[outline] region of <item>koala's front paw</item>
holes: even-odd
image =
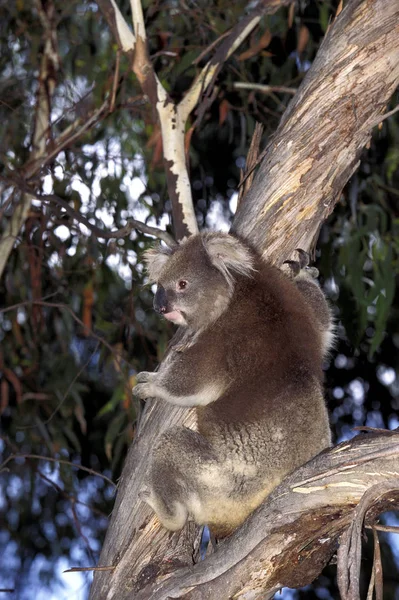
[[[136,376],[136,382],[139,383],[146,383],[150,381],[155,379],[157,377],[157,373],[144,371],[143,372],[139,372]]]
[[[145,486],[146,487],[141,488],[139,492],[138,493],[139,498],[144,502],[146,502],[150,499],[151,495],[150,489],[149,488]]]
[[[317,268],[313,267],[309,267],[309,254],[303,250],[298,248],[296,250],[298,257],[298,261],[291,260],[287,260],[283,262],[284,271],[293,279],[300,279],[304,277],[316,278],[319,276],[319,272]]]
[[[152,397],[156,397],[155,386],[155,382],[158,375],[157,373],[145,372],[145,371],[137,374],[136,379],[137,384],[133,388],[132,392],[134,396],[142,400],[145,400]]]

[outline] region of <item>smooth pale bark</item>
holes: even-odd
[[[391,0],[351,0],[332,25],[307,76],[289,107],[269,145],[251,189],[240,205],[234,223],[234,230],[249,239],[253,245],[277,264],[281,264],[296,247],[309,248],[316,237],[323,221],[332,210],[346,182],[359,163],[360,154],[370,138],[373,127],[378,123],[399,80],[399,3]],[[94,600],[134,598],[165,599],[165,591],[159,588],[166,573],[174,572],[172,587],[167,589],[167,597],[208,598],[267,598],[282,584],[299,585],[316,577],[326,561],[332,545],[325,554],[315,540],[338,536],[350,516],[342,500],[342,492],[355,503],[359,501],[361,493],[398,470],[398,461],[385,456],[371,469],[375,476],[361,481],[354,494],[351,485],[345,492],[340,485],[332,486],[324,497],[310,487],[308,495],[290,492],[289,503],[273,511],[275,494],[211,557],[186,571],[184,565],[192,565],[193,527],[188,527],[179,534],[172,535],[159,527],[151,511],[138,498],[138,490],[148,467],[151,448],[161,432],[175,424],[194,425],[194,413],[155,401],[146,413],[139,434],[129,452],[121,479],[115,506],[101,555],[99,565],[115,565],[113,572],[96,572],[90,596]],[[315,543],[315,552],[309,552],[306,578],[301,568],[300,550],[307,539]],[[290,521],[288,516],[309,501],[307,518]],[[327,465],[338,452],[334,449],[325,455],[327,463],[312,462],[308,475],[317,474],[319,464]],[[273,532],[276,518],[290,524],[288,530]],[[341,448],[343,463],[350,459],[353,445]],[[341,506],[339,510],[330,514],[329,504]],[[255,549],[251,540],[255,534],[258,541]],[[336,529],[335,520],[342,513],[342,517]],[[222,572],[217,565],[230,565]],[[338,483],[344,475],[339,472]],[[299,471],[291,477],[301,476]]]
[[[140,83],[142,89],[156,113],[161,128],[165,171],[169,196],[171,203],[176,239],[179,240],[199,232],[192,200],[191,188],[186,161],[185,135],[189,116],[200,101],[199,114],[208,104],[200,99],[211,91],[216,77],[225,62],[257,26],[263,15],[273,13],[281,6],[290,4],[295,0],[269,0],[260,4],[249,14],[243,17],[232,30],[193,82],[181,101],[177,105],[169,95],[156,74],[148,53],[145,25],[141,0],[131,0],[131,6],[134,35],[130,30],[115,0],[96,0],[118,44],[120,51],[126,54],[132,61],[132,68]]]

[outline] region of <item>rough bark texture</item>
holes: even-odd
[[[393,458],[376,458],[368,474],[357,468],[354,485],[343,484],[345,468],[323,496],[324,482],[299,493],[292,490],[292,482],[318,475],[338,458],[343,463],[350,461],[354,451],[357,460],[367,452],[367,443],[354,442],[324,454],[286,480],[248,521],[206,561],[192,567],[193,528],[189,527],[179,534],[172,535],[159,527],[150,510],[138,500],[137,494],[148,465],[151,446],[161,432],[175,424],[194,425],[192,412],[155,401],[148,409],[135,442],[129,452],[120,483],[116,502],[99,565],[115,565],[113,572],[96,572],[90,598],[98,600],[107,599],[184,597],[191,598],[268,598],[282,585],[301,585],[314,579],[333,551],[337,537],[347,525],[351,515],[350,511],[367,488],[381,481],[388,471],[398,473],[398,450],[396,438],[379,438],[376,444],[392,444]],[[263,159],[251,190],[241,203],[234,224],[235,231],[249,239],[263,254],[279,265],[296,247],[309,248],[323,220],[332,210],[344,185],[358,164],[360,155],[398,82],[399,76],[399,3],[388,0],[351,0],[332,26],[309,73],[287,111]],[[166,573],[174,572],[166,588],[159,588]]]
[[[234,230],[248,239],[277,264],[281,264],[292,250],[298,247],[306,249],[317,236],[322,222],[332,211],[345,184],[359,164],[362,151],[369,141],[372,131],[399,82],[399,3],[388,0],[353,0],[346,7],[331,27],[305,79],[287,109],[276,132],[271,141],[250,191],[240,204],[234,222]]]

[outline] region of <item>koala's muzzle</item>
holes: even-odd
[[[161,314],[165,314],[167,311],[168,304],[167,295],[165,290],[162,285],[158,285],[156,293],[154,299],[153,303],[154,309],[157,313]]]

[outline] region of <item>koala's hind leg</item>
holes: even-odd
[[[206,523],[206,511],[203,500],[203,485],[201,481],[203,473],[209,468],[218,470],[218,462],[208,441],[201,434],[186,428],[176,426],[167,431],[161,436],[157,445],[153,451],[152,460],[145,488],[140,493],[141,499],[148,503],[157,515],[163,526],[170,530],[175,531],[181,529],[190,516],[199,524]]]
[[[298,261],[289,260],[285,262],[289,269],[289,274],[294,281],[298,289],[301,293],[312,310],[322,332],[323,342],[323,352],[327,353],[334,341],[334,325],[331,310],[323,292],[317,280],[318,274],[318,270],[314,267],[309,267],[309,254],[300,249],[297,249]]]

